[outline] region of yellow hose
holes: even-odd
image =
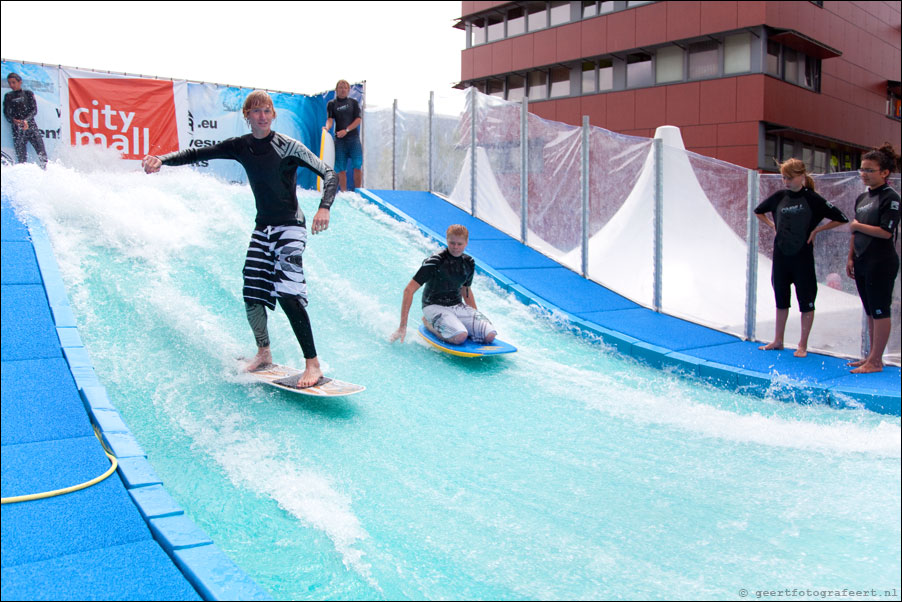
[[[89,481],[80,484],[57,490],[40,493],[9,497],[2,498],[2,504],[30,501],[63,495],[69,493],[84,489],[99,483],[107,478],[115,472],[118,466],[117,459],[107,449],[101,438],[96,426],[94,426],[95,434],[100,441],[105,453],[111,462],[110,468],[103,474]]]

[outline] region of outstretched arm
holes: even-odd
[[[414,293],[422,286],[414,280],[412,278],[405,288],[403,292],[400,323],[399,327],[390,337],[390,342],[400,339],[403,344],[406,335],[409,312],[411,307]]]

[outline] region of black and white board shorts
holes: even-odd
[[[307,237],[306,227],[299,225],[264,226],[254,230],[248,249],[243,271],[244,279],[243,297],[247,304],[263,304],[274,310],[277,297],[300,297],[303,306],[307,306],[307,286],[303,268],[302,256],[306,247]]]

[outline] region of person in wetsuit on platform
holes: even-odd
[[[489,320],[477,309],[475,298],[471,290],[475,269],[475,260],[464,252],[468,242],[468,230],[463,225],[451,225],[446,232],[447,248],[427,258],[403,291],[400,326],[390,337],[391,342],[400,339],[402,343],[406,336],[408,316],[414,293],[425,284],[422,300],[424,325],[441,339],[454,344],[461,344],[469,337],[479,343],[492,344],[497,333]]]
[[[867,318],[870,345],[867,357],[850,363],[853,373],[869,373],[883,371],[882,357],[889,339],[892,325],[891,308],[894,283],[899,271],[900,259],[894,247],[894,239],[900,220],[900,196],[886,183],[890,173],[897,167],[899,158],[891,144],[887,143],[880,148],[872,150],[863,156],[859,173],[868,190],[857,198],[855,205],[855,218],[849,226],[852,233],[847,264],[847,275],[855,279],[857,287]]]
[[[184,165],[212,159],[231,159],[237,161],[245,168],[256,203],[257,216],[243,271],[244,279],[243,294],[247,317],[253,331],[258,349],[256,356],[245,368],[251,372],[272,363],[266,309],[275,310],[276,300],[285,312],[302,349],[306,363],[304,373],[296,386],[302,388],[314,385],[322,376],[307,311],[307,289],[303,269],[302,257],[307,241],[306,220],[298,205],[296,189],[297,167],[305,167],[317,173],[324,181],[322,199],[312,224],[313,235],[328,229],[331,207],[336,193],[337,181],[336,173],[301,143],[270,129],[276,114],[270,95],[263,91],[254,91],[244,101],[243,114],[251,129],[251,134],[225,140],[213,146],[189,149],[160,156],[147,155],[142,161],[146,173],[158,172],[162,165],[173,166]]]
[[[16,73],[10,73],[6,78],[12,91],[5,95],[3,101],[3,110],[5,118],[9,121],[12,129],[14,146],[17,164],[27,162],[27,143],[31,144],[35,150],[41,168],[46,169],[48,158],[44,145],[42,134],[36,123],[37,105],[33,91],[22,89],[22,78]]]
[[[795,285],[796,295],[801,314],[801,332],[799,344],[793,355],[804,358],[807,354],[808,340],[813,323],[817,288],[814,255],[814,240],[818,233],[849,222],[844,214],[814,191],[814,183],[801,159],[788,159],[780,167],[786,189],[778,191],[759,204],[755,211],[757,218],[775,231],[772,270],[772,284],[774,289],[776,304],[775,334],[772,342],[759,348],[763,350],[783,349],[783,341],[791,300],[791,285]],[[825,224],[817,225],[825,218],[832,220]]]
[[[327,119],[324,129],[328,132],[335,123],[335,135],[334,139],[335,153],[334,169],[338,172],[339,182],[339,188],[343,191],[347,191],[346,170],[353,170],[354,189],[360,188],[362,181],[362,174],[361,170],[363,158],[361,141],[359,135],[362,118],[362,114],[358,102],[354,99],[349,97],[350,85],[346,80],[339,80],[336,85],[335,98],[327,103]]]

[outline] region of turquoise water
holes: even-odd
[[[147,177],[103,156],[73,155],[44,173],[29,165],[3,169],[3,190],[21,210],[41,218],[48,230],[81,332],[100,378],[172,495],[231,558],[278,599],[736,599],[741,593],[803,588],[812,590],[873,589],[900,598],[900,419],[868,412],[789,404],[727,392],[644,367],[568,330],[560,318],[521,304],[484,276],[475,281],[476,300],[519,354],[484,360],[456,358],[433,351],[415,334],[416,309],[405,344],[386,342],[397,323],[402,289],[434,244],[355,195],[339,195],[327,233],[311,238],[305,258],[318,351],[328,374],[368,386],[363,394],[330,401],[311,399],[251,383],[237,372],[235,358],[255,351],[240,296],[242,263],[253,220],[253,204],[248,187],[224,184],[182,168]],[[300,366],[302,355],[281,311],[270,315],[275,360]],[[316,209],[316,196],[304,192],[301,204],[309,217]]]

